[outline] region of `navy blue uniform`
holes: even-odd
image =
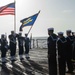
[[[24,40],[22,36],[18,36],[18,43],[19,51],[19,55],[23,55],[24,50],[23,46],[23,42]]]
[[[73,50],[72,55],[72,59],[75,60],[75,36],[73,36]]]
[[[66,38],[67,42],[67,56],[66,60],[68,68],[68,69],[71,73],[73,71],[73,67],[72,63],[71,59],[72,61],[72,57],[73,45],[72,47],[73,41],[73,37],[72,36],[69,36]]]
[[[29,52],[29,43],[30,41],[28,37],[26,37],[24,38],[25,42],[25,54],[28,54]]]
[[[54,34],[53,34],[49,36],[47,40],[48,42],[48,58],[49,70],[49,75],[57,75],[57,68],[56,55],[56,44],[57,36]]]
[[[67,41],[65,37],[61,37],[63,38],[59,38],[57,42],[58,53],[58,57],[59,67],[59,75],[65,75],[66,67],[66,56],[67,50],[66,49],[67,45]]]
[[[16,39],[17,35],[16,34],[14,35],[10,34],[12,35],[9,35],[10,45],[10,50],[11,52],[10,53],[11,57],[14,57],[16,53]],[[10,59],[13,60],[13,58]]]
[[[2,62],[6,62],[5,60],[7,49],[8,51],[8,43],[6,39],[0,39],[1,47],[1,54]]]

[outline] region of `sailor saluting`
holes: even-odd
[[[23,59],[24,47],[23,46],[24,38],[22,37],[22,33],[19,33],[18,36],[18,42],[19,52],[20,60],[24,60]]]
[[[47,40],[48,44],[48,58],[49,70],[49,75],[57,75],[57,68],[56,55],[56,44],[57,36],[58,35],[54,34],[54,28],[48,28],[48,34],[49,36]]]
[[[66,49],[67,45],[67,41],[65,37],[63,36],[63,32],[59,32],[58,35],[59,40],[58,38],[57,43],[58,55],[58,61],[59,65],[58,63],[59,67],[59,75],[65,75],[66,67],[66,58],[67,50]]]
[[[11,61],[15,61],[16,48],[16,42],[17,34],[13,31],[11,31],[11,34],[9,36],[9,42],[10,46],[9,44],[10,48]]]
[[[2,34],[1,37],[0,41],[1,47],[1,53],[2,63],[6,63],[6,58],[5,60],[6,56],[6,53],[8,49],[8,43],[6,38],[4,34]]]
[[[72,56],[73,48],[72,44],[73,46],[73,36],[70,34],[72,33],[71,30],[66,30],[66,32],[67,38],[66,36],[67,44],[67,56],[66,61],[68,69],[67,73],[72,73],[74,69],[73,70],[73,65],[71,59],[72,61]]]

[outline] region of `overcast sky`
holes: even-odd
[[[41,11],[37,18],[31,31],[29,35],[32,33],[33,37],[38,36],[48,36],[47,31],[48,28],[50,27],[54,27],[55,31],[55,33],[60,32],[58,31],[63,31],[65,34],[65,31],[68,29],[72,29],[70,30],[75,31],[75,0],[16,0],[16,30],[17,34],[19,32],[19,28],[21,24],[20,21],[22,19],[30,16],[36,14],[40,9]],[[12,15],[5,15],[7,16],[3,15],[5,16],[0,16],[0,35],[4,33],[10,34],[10,31],[13,30],[14,30],[14,16]],[[3,6],[10,3],[14,2],[14,0],[1,0],[0,5],[1,6]],[[30,27],[24,27],[23,30],[22,34],[23,32],[23,34],[27,33]]]

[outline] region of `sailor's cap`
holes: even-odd
[[[14,31],[11,31],[11,33],[14,33]]]
[[[1,37],[4,37],[6,35],[2,34]]]
[[[71,30],[67,30],[65,31],[71,33]]]
[[[22,33],[19,33],[19,35],[22,35]]]
[[[26,36],[29,34],[25,33]]]
[[[48,31],[54,30],[54,28],[48,28]]]
[[[58,35],[63,35],[63,32],[58,32]]]

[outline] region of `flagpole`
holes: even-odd
[[[34,25],[32,25],[29,30],[28,33],[28,35],[31,30],[33,26]],[[40,12],[39,10],[38,15]]]
[[[14,17],[14,31],[16,34],[16,0],[14,0],[15,5],[15,9],[14,14],[15,12]]]
[[[31,30],[33,26],[34,25],[32,25],[29,30],[28,33],[28,35]]]

